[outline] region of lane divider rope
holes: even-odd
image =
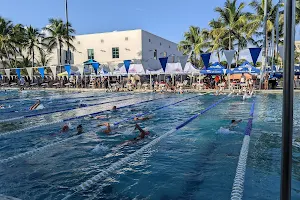
[[[250,137],[252,129],[253,119],[255,104],[255,100],[254,100],[251,107],[250,111],[250,115],[248,121],[245,131],[245,135],[243,141],[243,143],[241,149],[235,176],[232,190],[231,195],[231,200],[242,200],[244,188],[244,182],[246,169],[248,153],[249,149]]]

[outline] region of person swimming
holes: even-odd
[[[77,126],[77,135],[79,135],[83,133],[84,131],[83,130],[83,126],[81,124]]]
[[[5,109],[5,106],[4,105],[0,105],[0,109]]]
[[[69,129],[69,124],[65,124],[62,128],[60,132],[63,133],[64,133],[68,132],[70,128]]]
[[[107,123],[99,124],[98,127],[105,127],[107,128],[102,131],[102,132],[108,135],[110,134],[112,130],[111,129],[110,123],[106,122]]]
[[[231,124],[229,126],[229,130],[231,130],[235,128],[238,124],[242,122],[242,119],[238,120],[231,120]]]
[[[40,100],[38,99],[36,103],[32,106],[28,109],[30,110],[35,110],[40,104]]]
[[[112,111],[117,111],[117,107],[115,106],[113,106],[112,109]]]
[[[152,118],[152,116],[145,116],[143,117],[134,117],[134,121],[144,121],[148,120]]]
[[[104,115],[99,115],[94,117],[94,116],[90,115],[89,114],[88,119],[96,119],[94,120],[106,119],[110,118],[108,114]]]
[[[137,123],[135,126],[135,129],[134,130],[138,129],[140,133],[138,136],[130,140],[128,140],[121,144],[120,146],[124,146],[135,143],[139,141],[144,139],[144,138],[150,134],[150,132],[148,131],[143,130]]]

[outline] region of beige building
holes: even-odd
[[[178,56],[183,55],[177,49],[177,44],[142,30],[130,30],[128,31],[116,31],[112,32],[83,35],[78,35],[74,41],[74,45],[77,51],[73,53],[74,64],[80,64],[90,59],[93,59],[97,61],[101,64],[105,64],[111,67],[115,67],[122,65],[124,60],[132,60],[133,63],[147,65],[144,67],[155,69],[161,68],[158,60],[160,57],[169,56],[169,61],[174,62]]]

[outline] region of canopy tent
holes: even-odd
[[[294,67],[295,75],[300,75],[300,66],[296,66]]]
[[[188,64],[187,62],[184,68],[183,72],[187,74],[197,74],[198,73],[199,75],[200,71],[200,70],[195,68],[192,64],[193,63],[188,62]]]
[[[98,69],[100,65],[100,63],[93,59],[90,59],[86,61],[82,64],[87,65],[91,65],[92,66],[94,70],[96,75],[98,74]]]
[[[260,70],[251,65],[248,61],[245,61],[242,65],[237,68],[232,69],[231,72],[231,73],[236,74],[248,73],[253,74],[260,74]]]
[[[64,76],[68,77],[68,73],[69,72],[65,71],[56,75],[59,77],[64,77]],[[72,71],[72,69],[70,75],[77,76],[78,75],[79,77],[80,73],[79,71]]]
[[[183,70],[181,66],[181,63],[167,63],[165,71],[165,74],[182,74],[183,72]]]
[[[137,74],[144,75],[146,73],[142,64],[130,64],[128,72],[128,74]],[[123,75],[127,74],[126,69],[124,64],[123,66],[113,72],[114,75]]]
[[[226,68],[219,63],[217,62],[215,63],[205,70],[200,70],[200,74],[209,75],[221,75],[225,74],[224,75],[228,73],[229,71],[226,69],[224,69]]]
[[[164,74],[164,72],[162,68],[161,68],[157,70],[154,70],[148,69],[147,68],[146,73],[148,76],[151,72],[152,75],[160,74]]]

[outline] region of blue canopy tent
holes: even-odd
[[[98,69],[100,65],[100,63],[93,59],[90,59],[86,61],[82,64],[87,65],[91,65],[92,66],[94,70],[96,75],[98,74]]]
[[[295,75],[300,75],[300,66],[295,66],[294,69]]]
[[[207,75],[223,75],[228,73],[229,72],[225,67],[220,64],[220,63],[217,62],[215,63],[205,70],[200,70],[200,74]]]
[[[260,74],[260,70],[251,65],[248,61],[245,61],[243,64],[236,68],[232,69],[231,73],[234,74],[250,73],[251,74]]]

